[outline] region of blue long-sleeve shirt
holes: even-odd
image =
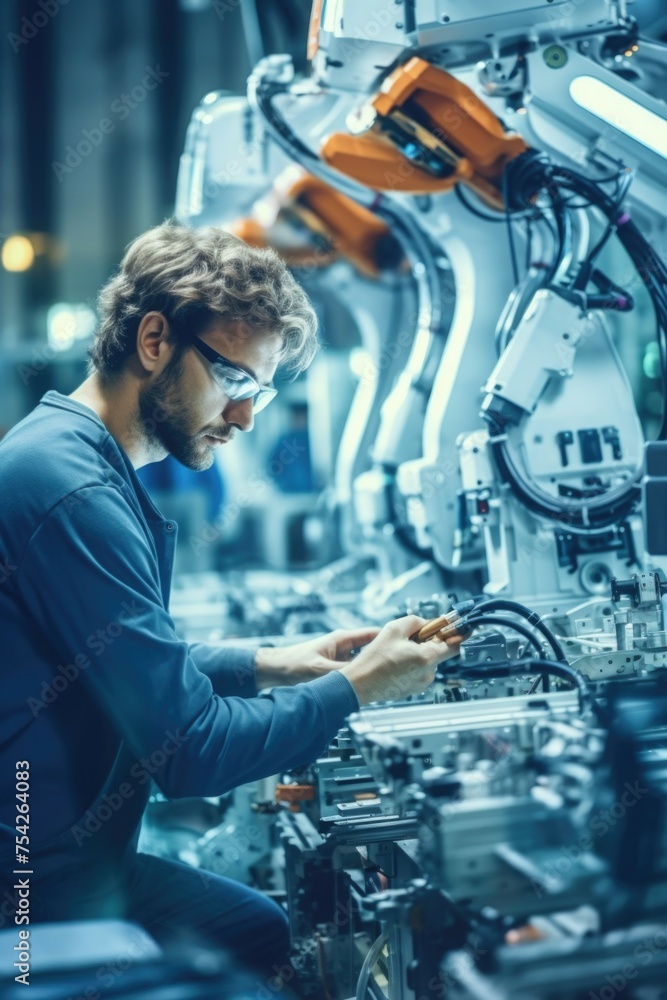
[[[177,636],[167,608],[177,527],[162,516],[147,495],[126,454],[90,408],[51,390],[34,410],[7,434],[0,447],[0,872],[5,878],[14,867],[16,762],[30,763],[30,854],[36,877],[79,867],[101,855],[120,860],[133,849],[152,779],[167,796],[218,795],[241,784],[314,759],[359,703],[347,678],[336,670],[317,680],[256,697],[254,651],[187,643]]]

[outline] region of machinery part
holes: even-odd
[[[665,752],[663,739],[667,720],[667,685],[664,677],[656,677],[629,685],[618,682],[608,688],[609,731],[603,764],[609,767],[610,782],[600,782],[598,790],[599,805],[621,800],[627,788],[634,788],[636,800],[624,813],[623,820],[602,844],[602,851],[611,863],[611,872],[622,891],[607,918],[607,926],[612,926],[639,919],[641,911],[646,905],[645,891],[648,886],[664,879],[667,870],[663,851],[667,826],[667,784],[665,780]]]
[[[351,716],[348,721],[351,739],[379,784],[387,786],[394,780],[386,765],[388,761],[395,772],[395,762],[407,760],[409,764],[408,776],[413,779],[432,766],[451,766],[451,759],[463,752],[474,752],[477,758],[497,754],[500,743],[534,750],[531,734],[532,723],[546,716],[568,721],[579,714],[579,695],[570,691],[551,691],[546,694],[495,698],[443,704],[416,704],[367,708]],[[529,661],[528,666],[533,665],[533,673],[539,673],[545,661]],[[516,671],[528,672],[525,661],[514,664]],[[507,663],[497,665],[496,676],[500,676],[502,667],[507,673]],[[502,734],[497,740],[490,733]]]
[[[323,267],[342,257],[348,258],[361,273],[368,277],[377,277],[382,270],[399,268],[403,260],[401,247],[392,235],[388,225],[367,209],[328,184],[297,166],[290,166],[276,178],[272,192],[255,205],[251,216],[235,221],[233,231],[252,246],[273,246],[291,267]]]
[[[467,184],[490,206],[500,209],[504,206],[501,177],[508,162],[527,150],[526,142],[518,134],[508,134],[497,117],[467,86],[450,74],[418,57],[414,57],[383,80],[382,90],[354,116],[348,116],[348,127],[357,131],[356,135],[336,134],[329,136],[321,148],[321,156],[326,163],[375,190],[394,190],[415,194],[432,193],[450,189],[460,182]]]
[[[667,521],[664,514],[667,509],[667,442],[651,442],[646,445],[645,454],[645,473],[642,483],[642,502],[644,513],[644,535],[646,551],[653,556],[667,556]]]
[[[566,658],[562,648],[556,639],[553,633],[544,623],[538,614],[518,602],[500,598],[485,601],[476,605],[470,615],[485,614],[494,611],[506,611],[524,618],[528,623],[534,627],[546,638],[558,661],[565,661]]]
[[[581,308],[563,300],[557,288],[538,290],[487,382],[482,414],[491,430],[491,449],[500,475],[513,485],[513,491],[531,511],[562,521],[567,530],[592,532],[623,520],[638,504],[643,435],[639,421],[633,411],[619,423],[621,432],[604,421],[613,415],[612,401],[625,392],[630,402],[632,393],[600,312],[581,314]],[[569,385],[579,344],[587,374],[595,364],[595,348],[602,352],[608,379],[616,384],[608,396],[607,410],[597,427],[590,427],[591,414],[584,409],[579,417],[571,405],[577,387]],[[538,420],[531,416],[543,399],[544,415]],[[570,426],[553,434],[560,420],[567,420]]]
[[[307,171],[375,213],[390,226],[392,234],[402,246],[407,260],[412,269],[417,291],[416,327],[412,352],[397,390],[401,395],[401,406],[396,408],[402,421],[399,431],[407,437],[406,415],[413,413],[422,420],[426,403],[444,347],[446,333],[452,314],[454,295],[445,298],[445,291],[452,292],[448,272],[442,268],[442,253],[414,215],[394,198],[378,197],[362,185],[345,177],[322,162],[312,150],[297,135],[275,106],[275,98],[286,91],[293,77],[293,67],[288,57],[276,56],[262,60],[249,79],[248,96],[251,104],[263,118],[275,143]],[[374,453],[375,461],[387,476],[388,515],[395,533],[403,547],[421,558],[425,553],[412,540],[410,532],[399,516],[392,488],[396,470],[393,465]],[[384,445],[380,441],[377,451]]]
[[[622,580],[615,578],[611,579],[611,598],[613,603],[617,604],[627,598],[634,608],[648,607],[660,604],[664,586],[657,572],[646,572],[639,574],[634,574],[630,579]]]
[[[628,211],[623,208],[623,201],[634,176],[633,172],[625,168],[618,172],[616,189],[613,194],[606,193],[602,184],[590,179],[578,171],[553,164],[546,154],[529,151],[508,162],[503,175],[508,209],[517,210],[530,208],[539,191],[546,188],[563,196],[568,192],[581,198],[588,204],[599,209],[609,222],[599,242],[580,263],[568,284],[554,288],[559,294],[584,291],[591,277],[594,259],[611,234],[615,234],[629,255],[652,300],[656,313],[663,379],[667,378],[667,267],[659,254],[644,237]],[[663,422],[659,436],[660,441],[667,437],[667,392],[664,399]],[[579,301],[585,309],[587,301],[585,297]]]
[[[594,706],[594,700],[586,677],[568,664],[561,661],[537,660],[502,661],[498,663],[467,665],[461,665],[456,669],[460,677],[478,679],[491,676],[501,677],[516,674],[536,673],[547,674],[569,681],[572,687],[576,687],[579,701],[579,707],[582,714]]]
[[[484,387],[486,394],[482,407],[483,412],[494,415],[501,425],[517,423],[525,415],[533,412],[550,379],[571,374],[577,347],[582,338],[593,335],[593,316],[587,316],[582,323],[581,309],[566,302],[553,291],[542,289],[537,292],[526,308],[509,344],[503,352]],[[571,439],[563,440],[563,445],[572,444]]]
[[[611,5],[603,0],[589,0],[583,9],[569,0],[553,0],[548,4],[536,4],[535,0],[509,0],[501,6],[491,0],[480,0],[474,8],[465,0],[412,0],[395,5],[382,2],[361,6],[357,0],[314,0],[309,50],[315,76],[330,88],[364,93],[377,86],[378,76],[407,53],[423,50],[447,67],[467,68],[491,62],[493,70],[525,50],[537,45],[560,49],[561,54],[549,53],[550,72],[566,63],[568,50],[562,45],[554,45],[554,38],[572,45],[579,39],[610,37],[614,51],[623,51],[632,37],[633,18],[628,18],[625,1]]]
[[[534,650],[538,657],[543,657],[543,649],[534,633],[520,623],[510,619],[505,618],[499,615],[481,615],[468,618],[465,622],[469,628],[473,628],[488,625],[502,626],[521,635]]]
[[[289,784],[277,783],[275,796],[276,802],[284,802],[288,804],[291,811],[297,812],[300,811],[301,803],[315,800],[315,789],[313,785],[309,784]]]
[[[525,345],[533,346],[541,360],[545,350],[524,324],[524,336],[503,354],[489,384],[492,388],[483,413],[491,428],[493,449],[499,473],[532,512],[564,521],[574,531],[598,531],[629,515],[638,504],[637,469],[633,470],[634,478],[617,487],[565,488],[562,501],[533,486],[512,457],[504,435],[508,424],[518,423],[520,409],[531,413],[553,374],[568,375],[577,341],[575,324],[568,320],[565,333],[558,329],[553,363],[539,364],[541,376],[535,384],[525,381]],[[376,189],[398,186],[383,184],[379,171],[369,172],[371,150],[363,143],[380,146],[380,159],[385,158],[389,141],[398,143],[397,136],[411,124],[410,140],[401,146],[419,165],[411,165],[401,189],[416,191],[424,165],[446,188],[477,176],[467,160],[438,139],[437,97],[443,100],[452,94],[447,73],[415,58],[394,72],[360,118],[361,128],[374,130],[373,135],[356,140],[365,151],[361,165],[350,163],[333,148],[338,140],[354,145],[354,137],[333,136],[321,151],[324,159]],[[619,175],[615,198],[605,194],[602,188],[576,172],[558,170],[544,154],[529,149],[521,139],[519,146],[501,154],[492,142],[490,154],[480,156],[477,168],[495,181],[495,206],[509,213],[530,210],[542,188],[548,188],[563,247],[566,213],[559,207],[554,178],[602,209],[610,220],[606,231],[567,283],[538,291],[524,317],[534,316],[540,296],[576,305],[578,310],[593,308],[631,309],[633,299],[592,265],[613,228],[630,225],[630,216],[619,209],[633,175],[629,170]],[[468,143],[480,144],[480,128],[501,127],[499,121],[479,102],[486,115],[468,133],[468,120],[458,121],[455,135],[465,153],[472,156]],[[635,228],[619,234],[638,267],[645,256],[654,264],[657,256]],[[521,360],[520,402],[506,399],[505,369],[511,356]],[[453,106],[464,108],[469,119],[478,99],[455,79]],[[667,299],[652,277],[642,275],[653,297],[660,321],[661,307],[667,324]],[[579,429],[585,463],[595,461],[595,452],[588,448],[590,429]],[[590,281],[599,289],[595,294],[585,292]],[[616,457],[620,451],[617,433],[612,449]],[[513,236],[509,227],[510,251],[514,254]],[[479,192],[489,198],[489,187]],[[542,322],[538,329],[549,330]],[[406,106],[413,116],[405,115]]]
[[[546,931],[544,940],[533,940],[527,948],[514,944],[484,945],[479,951],[487,960],[481,968],[470,959],[476,953],[470,945],[464,950],[450,952],[443,961],[437,983],[447,983],[448,996],[455,1000],[554,1000],[577,1000],[581,997],[617,996],[616,986],[624,987],[631,982],[616,970],[629,970],[632,977],[632,996],[659,994],[667,975],[667,957],[664,952],[665,935],[662,923],[642,921],[633,926],[603,934],[594,934],[587,928],[578,933],[574,920],[567,919],[565,928],[558,918],[547,922],[541,917],[540,924]],[[636,962],[639,954],[651,956],[648,964]]]
[[[355,996],[355,1000],[366,1000],[370,974],[379,956],[388,941],[388,936],[384,931],[376,940],[369,950],[365,959],[360,973]]]

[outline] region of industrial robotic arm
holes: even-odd
[[[193,115],[179,174],[177,215],[191,225],[222,224],[255,245],[272,245],[294,269],[320,311],[334,304],[336,316],[328,325],[331,336],[341,324],[355,330],[362,349],[351,352],[350,392],[334,393],[341,403],[350,396],[350,411],[341,436],[327,442],[336,455],[334,498],[340,517],[341,538],[345,551],[372,557],[380,566],[379,577],[386,580],[421,563],[422,572],[433,573],[426,592],[440,588],[441,579],[429,557],[429,545],[418,546],[406,517],[396,510],[395,469],[405,459],[421,452],[414,426],[422,423],[430,386],[440,359],[452,304],[451,270],[444,254],[433,246],[427,282],[422,265],[409,267],[404,242],[415,264],[419,255],[408,238],[374,212],[372,204],[361,204],[288,159],[259,116],[244,100],[214,93],[206,96]],[[298,94],[286,117],[315,143],[324,107],[325,118],[337,110],[328,95]],[[317,405],[332,393],[315,391],[313,416]],[[317,420],[321,429],[328,425],[326,413]],[[324,443],[320,434],[315,462]],[[348,319],[343,323],[340,311],[347,311]],[[350,348],[349,331],[342,340]]]
[[[611,235],[617,235],[651,296],[660,328],[664,332],[664,264],[624,207],[641,210],[655,189],[660,129],[647,146],[635,127],[621,144],[625,162],[641,167],[642,184],[636,197],[628,188],[634,172],[589,142],[597,89],[581,87],[585,78],[624,96],[656,126],[664,126],[658,101],[608,68],[609,59],[637,60],[637,27],[624,11],[605,8],[592,33],[572,6],[532,18],[530,38],[518,31],[517,11],[486,18],[497,57],[478,66],[477,89],[521,113],[523,132],[556,136],[567,121],[566,163],[562,166],[507,129],[481,98],[441,64],[471,78],[465,53],[472,51],[480,17],[442,15],[442,28],[420,22],[421,4],[413,4],[414,30],[404,23],[406,48],[398,55],[389,26],[379,42],[354,46],[355,13],[325,3],[318,34],[327,56],[315,55],[314,70],[319,80],[349,89],[359,66],[383,45],[398,67],[383,78],[379,91],[346,117],[347,132],[330,134],[319,150],[326,164],[377,190],[407,193],[419,222],[445,249],[454,271],[457,297],[450,333],[424,419],[424,458],[402,462],[395,475],[417,537],[430,542],[437,562],[448,571],[466,566],[466,534],[471,557],[481,530],[485,535],[490,592],[540,599],[559,610],[586,595],[606,592],[610,579],[641,559],[640,523],[635,516],[643,440],[629,385],[605,322],[605,314],[632,309],[633,296],[597,267],[597,257]],[[515,285],[520,276],[517,258],[525,249],[531,256],[526,275],[498,311],[495,324],[501,356],[494,371],[481,371],[480,350],[489,351],[488,320],[486,346],[476,332],[480,295],[497,297],[508,257]],[[469,238],[473,220],[507,222],[510,254],[488,224],[485,243],[494,245],[495,263],[485,263],[481,243],[458,250],[450,219],[460,220],[462,210],[447,208],[449,227],[440,214],[441,192],[454,188],[471,215],[466,224]],[[452,443],[465,432],[466,411],[450,373],[466,377],[468,389],[478,371],[487,396],[481,411],[492,440],[478,434],[461,438],[461,481],[452,458]],[[548,112],[548,93],[531,92],[531,81],[544,88],[564,70],[569,82],[568,97]],[[468,249],[477,266],[468,285],[455,278]],[[604,218],[599,242],[589,250],[590,219]],[[599,407],[589,389],[599,381],[608,387]],[[344,45],[347,85],[335,72]],[[540,241],[522,238],[522,227],[540,233]],[[566,45],[543,44],[557,30]],[[457,43],[447,50],[433,48],[443,38]],[[622,132],[608,125],[607,146]],[[421,51],[404,62],[407,47]],[[376,198],[378,203],[398,201],[393,195]]]
[[[314,5],[311,44],[313,79],[296,81],[285,56],[260,62],[249,82],[250,106],[236,98],[234,127],[249,167],[224,161],[212,142],[202,158],[203,121],[219,114],[221,102],[211,94],[195,114],[183,165],[180,204],[196,202],[203,158],[210,160],[208,183],[248,214],[241,233],[253,242],[271,242],[324,294],[338,284],[336,260],[346,256],[359,277],[377,282],[377,248],[390,242],[411,266],[413,279],[402,283],[403,314],[414,311],[415,323],[392,322],[372,304],[382,285],[365,282],[352,307],[374,370],[370,391],[362,376],[339,452],[337,490],[346,506],[345,544],[375,553],[389,587],[376,592],[373,611],[401,606],[401,598],[479,589],[512,595],[560,613],[587,596],[606,593],[611,578],[641,564],[641,521],[636,514],[643,436],[607,317],[632,308],[639,273],[660,315],[664,310],[664,265],[623,206],[659,244],[664,196],[658,185],[663,120],[655,96],[659,74],[653,49],[645,73],[636,26],[623,8],[600,3],[597,20],[573,6],[555,2],[548,11],[518,0],[501,14],[415,3],[397,10],[378,3],[371,15],[341,1]],[[598,135],[600,86],[649,115],[654,137],[609,126]],[[614,242],[622,243],[639,268],[616,284],[600,266],[599,253]],[[658,209],[647,228],[643,213],[651,202]],[[591,230],[603,219],[603,230],[591,247]],[[590,385],[605,384],[598,404]]]

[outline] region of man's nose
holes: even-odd
[[[229,400],[222,413],[222,415],[226,423],[237,426],[242,431],[251,431],[254,425],[253,406],[253,398],[240,401],[236,401]]]

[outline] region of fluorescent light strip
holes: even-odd
[[[569,88],[571,97],[578,105],[667,159],[667,120],[661,117],[605,83],[590,76],[581,76],[572,80]]]
[[[335,33],[339,26],[342,14],[342,0],[324,0],[324,9],[322,19],[322,27],[324,31],[333,34]]]

